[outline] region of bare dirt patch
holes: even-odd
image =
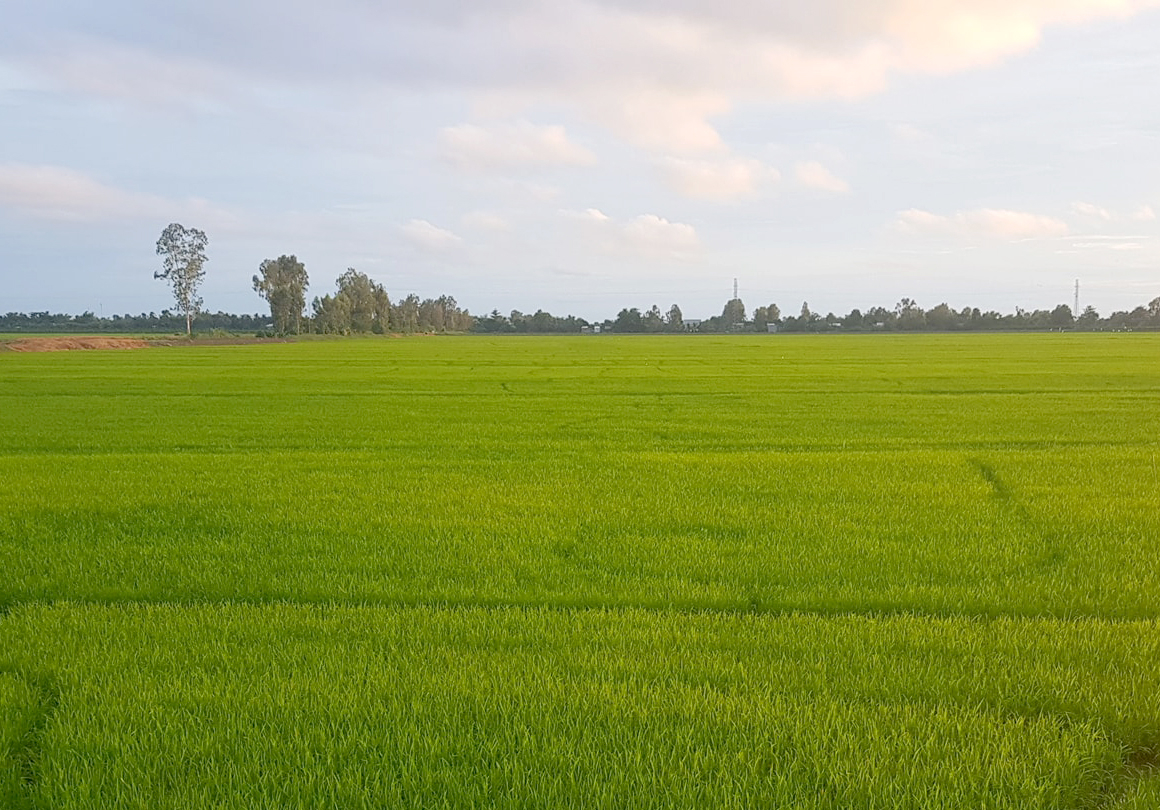
[[[106,349],[131,349],[148,348],[151,344],[144,340],[131,338],[79,337],[29,338],[8,342],[4,345],[11,351],[34,352]]]

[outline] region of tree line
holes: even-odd
[[[515,310],[506,316],[495,310],[484,316],[472,316],[449,296],[422,300],[413,294],[393,302],[379,284],[359,272],[350,270],[340,276],[336,292],[314,299],[309,317],[302,308],[271,308],[271,315],[198,312],[193,322],[195,332],[221,331],[264,335],[314,333],[326,334],[470,332],[484,334],[576,334],[599,327],[602,332],[649,334],[678,333],[767,333],[771,324],[780,332],[838,333],[843,332],[931,332],[1079,330],[1084,331],[1160,331],[1160,297],[1131,310],[1116,311],[1105,317],[1089,306],[1076,319],[1066,303],[1049,310],[1017,310],[1007,314],[967,307],[956,310],[943,303],[924,310],[909,298],[890,308],[855,309],[844,315],[820,314],[803,304],[798,315],[783,317],[775,304],[755,308],[748,316],[740,299],[728,301],[721,315],[700,321],[684,319],[675,304],[662,314],[659,307],[622,309],[617,317],[594,322],[573,315],[557,316],[540,309],[531,315]],[[97,315],[89,310],[79,315],[43,311],[0,314],[0,332],[139,332],[165,334],[184,330],[186,314],[166,309],[158,313]]]
[[[1027,310],[1019,308],[1008,314],[971,307],[956,310],[944,302],[925,310],[914,299],[904,298],[891,308],[876,306],[863,310],[856,308],[844,315],[822,314],[813,310],[804,301],[798,315],[783,315],[776,303],[756,307],[748,314],[742,299],[736,298],[727,301],[721,313],[704,320],[687,320],[676,303],[663,312],[657,304],[642,312],[639,308],[623,308],[614,319],[591,323],[575,316],[557,317],[541,310],[530,316],[514,310],[508,318],[495,311],[486,317],[476,319],[475,332],[548,333],[577,332],[598,327],[602,332],[651,334],[689,332],[717,334],[784,332],[834,333],[839,332],[896,332],[1039,331],[1062,330],[1103,331],[1158,330],[1160,326],[1160,296],[1147,304],[1101,316],[1093,306],[1086,306],[1077,318],[1069,305],[1061,304],[1050,310]]]
[[[460,307],[453,297],[445,295],[432,299],[421,299],[413,293],[393,302],[383,286],[358,270],[350,267],[335,280],[336,292],[312,299],[310,316],[303,315],[309,279],[305,265],[293,255],[264,260],[252,280],[254,290],[269,303],[273,330],[281,335],[308,331],[322,334],[464,332],[471,330],[474,320],[468,311]]]
[[[739,298],[727,302],[721,314],[700,323],[697,332],[768,332],[772,326],[778,332],[829,332],[916,331],[939,332],[970,331],[1038,331],[1061,330],[1118,331],[1160,329],[1160,296],[1131,310],[1115,311],[1104,318],[1093,306],[1086,306],[1077,317],[1066,303],[1050,309],[1026,310],[1018,306],[1012,314],[970,307],[956,310],[944,302],[925,310],[913,299],[905,297],[891,308],[876,306],[863,310],[856,308],[844,315],[822,314],[811,309],[807,301],[802,303],[799,314],[783,316],[776,304],[755,308],[751,318],[746,317],[744,305]]]
[[[336,279],[336,292],[312,299],[310,316],[304,314],[309,278],[305,265],[294,255],[282,255],[275,259],[264,259],[252,279],[253,290],[269,304],[271,321],[265,330],[271,334],[300,334],[305,331],[329,334],[468,331],[474,323],[471,315],[450,296],[421,300],[413,294],[393,303],[383,286],[351,267]],[[203,302],[197,291],[205,275],[208,241],[204,232],[172,222],[162,233],[156,244],[156,254],[162,257],[162,269],[153,276],[170,283],[178,313],[184,317],[187,335],[192,335],[192,324]]]
[[[1048,310],[1027,311],[1018,307],[1011,315],[969,307],[956,310],[943,302],[927,310],[905,296],[892,308],[876,306],[838,316],[831,312],[823,316],[803,301],[798,315],[784,315],[774,302],[748,312],[740,297],[727,300],[720,314],[704,320],[686,319],[677,303],[663,311],[655,304],[643,312],[635,307],[621,309],[617,316],[595,323],[573,315],[557,316],[541,309],[530,315],[514,310],[505,316],[497,310],[476,318],[448,295],[422,300],[414,293],[393,301],[383,286],[360,271],[350,267],[335,280],[335,291],[312,299],[309,314],[305,313],[309,278],[305,265],[293,254],[262,261],[252,280],[253,289],[270,307],[270,318],[256,314],[204,313],[198,289],[205,276],[208,240],[204,232],[172,222],[157,239],[156,254],[162,257],[162,269],[153,276],[171,285],[176,309],[153,314],[98,316],[89,310],[79,315],[10,312],[0,317],[0,332],[173,332],[183,327],[192,336],[195,318],[200,330],[253,331],[259,335],[454,332],[548,334],[604,331],[618,333],[714,333],[926,331],[1160,330],[1160,296],[1129,311],[1117,311],[1104,318],[1090,305],[1077,315],[1065,303]]]
[[[0,316],[0,332],[85,333],[103,332],[114,333],[146,333],[169,334],[186,330],[185,314],[166,309],[161,312],[114,314],[105,317],[88,310],[81,314],[52,313],[48,311],[10,312]],[[220,312],[197,312],[193,325],[193,332],[210,332],[218,330],[233,333],[261,333],[269,328],[270,316],[261,314],[236,314]]]

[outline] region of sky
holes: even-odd
[[[1008,312],[1071,305],[1078,279],[1081,308],[1132,309],[1160,293],[1160,0],[408,0],[197,0],[0,0],[0,310],[135,314],[173,307],[154,244],[170,221],[205,231],[210,242],[202,293],[207,311],[266,312],[250,281],[262,260],[293,253],[307,265],[311,297],[333,291],[335,278],[352,266],[382,283],[393,297],[451,295],[474,313],[546,310],[600,320],[624,308],[679,305],[688,319],[719,314],[736,283],[745,305],[842,313],[912,299],[926,309],[942,303]]]

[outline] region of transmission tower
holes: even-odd
[[[739,298],[738,287],[738,281],[736,276],[733,281],[733,300],[737,300]]]

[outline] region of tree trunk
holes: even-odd
[[[187,337],[191,338],[191,313],[187,312],[186,314],[187,324]]]

